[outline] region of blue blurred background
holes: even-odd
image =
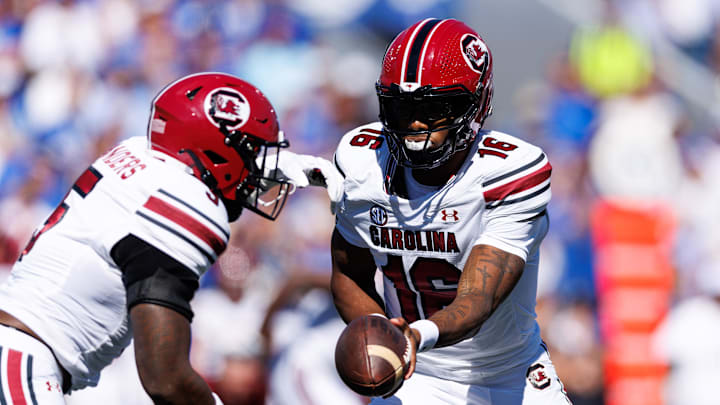
[[[480,32],[494,54],[494,113],[484,127],[510,133],[544,147],[553,165],[553,199],[550,205],[551,229],[543,245],[537,314],[554,362],[574,404],[718,404],[712,389],[720,376],[720,211],[720,0],[709,0],[275,0],[1,0],[0,9],[0,271],[5,276],[34,229],[63,197],[69,185],[95,157],[123,138],[145,134],[151,99],[164,85],[187,73],[218,70],[238,75],[259,87],[275,106],[293,151],[330,157],[343,132],[378,118],[374,87],[385,47],[397,33],[421,18],[459,18]],[[349,404],[366,402],[346,390],[334,373],[333,345],[342,327],[327,292],[330,268],[329,241],[334,221],[323,190],[300,190],[274,224],[246,214],[235,225],[231,247],[206,277],[193,303],[196,312],[192,358],[196,366],[228,404]],[[130,349],[104,373],[100,387],[68,396],[69,404],[149,404],[138,383]]]

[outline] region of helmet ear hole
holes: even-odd
[[[227,159],[226,159],[215,152],[210,150],[205,150],[203,153],[209,158],[212,163],[216,164],[220,164],[227,163]]]
[[[225,176],[224,176],[226,181],[230,181],[232,177],[230,174],[225,174]]]

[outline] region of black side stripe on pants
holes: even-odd
[[[27,359],[27,383],[30,396],[33,405],[38,405],[32,384],[33,356],[28,354]]]
[[[7,404],[5,400],[5,395],[3,391],[2,385],[3,373],[4,370],[0,367],[0,405],[7,405]],[[4,347],[0,346],[0,365],[3,354],[3,348]]]

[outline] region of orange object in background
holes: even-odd
[[[655,328],[668,312],[673,292],[674,277],[671,262],[671,250],[674,227],[674,220],[671,210],[661,205],[641,205],[629,206],[603,200],[593,207],[592,218],[593,245],[596,252],[595,271],[601,332],[606,346],[604,364],[607,405],[663,405],[662,390],[667,369],[667,365],[651,353],[651,336]]]

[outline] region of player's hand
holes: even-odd
[[[329,196],[331,205],[331,212],[334,214],[343,195],[343,177],[331,162],[326,159],[310,155],[299,154],[283,150],[276,155],[268,155],[265,161],[264,176],[292,182],[296,187],[303,188],[309,185],[325,187]],[[262,165],[262,157],[258,157],[258,165]],[[277,164],[277,173],[274,172]]]
[[[396,318],[391,318],[390,322],[396,326],[401,330],[408,340],[409,348],[408,358],[404,360],[408,363],[408,368],[404,377],[404,381],[408,379],[412,376],[415,368],[417,348],[418,348],[419,336],[415,336],[418,332],[410,328],[408,322],[403,318],[400,317]],[[383,396],[383,398],[388,398],[392,396],[401,388],[403,384],[399,384],[397,388],[391,392]]]
[[[419,332],[411,328],[406,320],[400,317],[390,319],[390,322],[397,326],[401,330],[408,340],[410,346],[409,355],[407,360],[408,364],[408,368],[404,378],[405,380],[409,379],[414,372],[416,363],[416,355],[419,343]]]

